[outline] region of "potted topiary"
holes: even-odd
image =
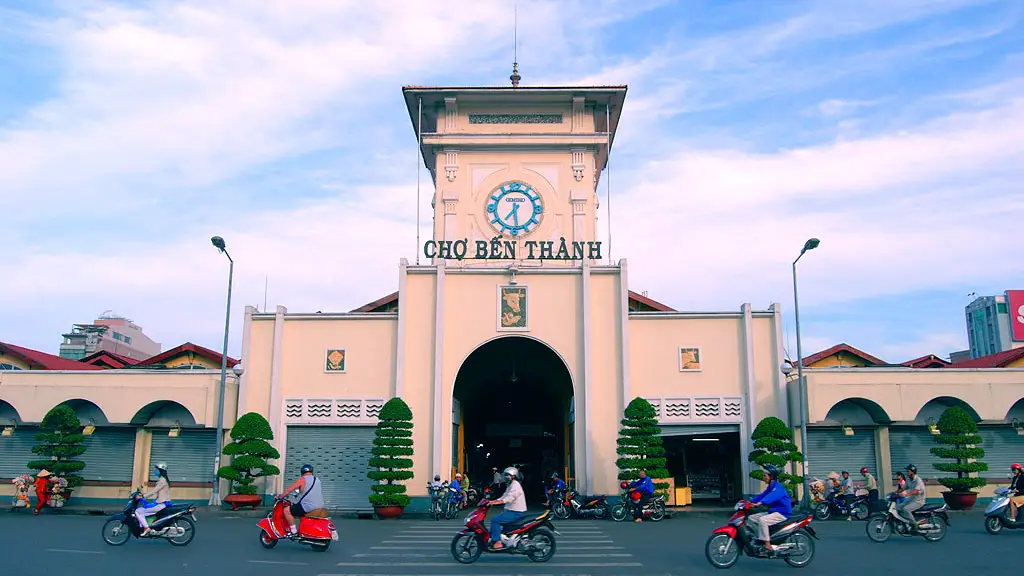
[[[759,469],[751,470],[750,477],[761,481],[764,473],[762,467],[768,464],[774,465],[783,471],[777,480],[786,487],[792,496],[796,496],[796,489],[803,481],[803,476],[785,472],[787,464],[794,473],[797,464],[803,462],[803,457],[801,453],[793,442],[793,432],[782,420],[776,417],[766,417],[759,422],[752,434],[754,449],[748,456],[748,461],[757,465]]]
[[[374,507],[377,517],[383,519],[394,519],[401,516],[410,499],[406,492],[406,487],[402,482],[413,478],[413,468],[412,413],[409,407],[401,398],[396,397],[389,400],[381,409],[372,448],[373,457],[369,461],[370,471],[367,477],[379,483],[371,487],[373,492],[369,497],[369,501]]]
[[[257,487],[252,484],[259,477],[279,475],[280,471],[276,466],[267,463],[266,458],[277,459],[281,455],[268,441],[273,439],[273,433],[267,420],[259,413],[251,412],[240,417],[230,431],[232,442],[224,447],[222,453],[233,457],[231,464],[220,468],[217,473],[217,477],[233,481],[235,491],[223,499],[235,510],[240,506],[251,506],[254,510],[263,500],[257,493]]]
[[[670,484],[663,480],[669,478],[661,433],[661,429],[658,425],[657,412],[649,401],[641,397],[635,397],[624,410],[624,417],[620,422],[622,426],[619,432],[616,451],[619,457],[616,461],[619,480],[630,481],[638,479],[640,471],[645,471],[654,483],[656,493],[664,494],[668,498]]]
[[[73,459],[86,453],[85,437],[82,433],[82,426],[75,411],[67,405],[60,405],[51,409],[45,416],[40,425],[41,431],[35,435],[35,440],[41,443],[32,447],[32,452],[47,459],[28,462],[27,468],[39,471],[45,469],[52,474],[54,482],[62,482],[58,479],[63,479],[64,483],[59,493],[61,506],[70,499],[72,491],[83,483],[83,478],[75,473],[82,471],[86,466],[85,462]]]
[[[938,482],[950,490],[942,493],[945,502],[952,510],[968,510],[975,504],[978,494],[970,489],[985,486],[988,482],[983,478],[971,477],[970,474],[989,470],[987,464],[976,460],[985,456],[985,450],[976,446],[982,443],[982,438],[978,433],[977,424],[967,411],[955,405],[945,410],[938,421],[939,434],[935,436],[935,441],[945,446],[932,448],[931,453],[940,458],[955,460],[955,462],[936,462],[934,466],[938,471],[956,473],[956,477],[939,478]]]

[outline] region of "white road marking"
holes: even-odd
[[[538,564],[518,563],[516,565],[517,569],[529,567],[545,568],[546,567],[641,567],[642,563],[636,562],[585,563],[572,563],[547,562]],[[347,566],[365,566],[369,567],[376,566],[384,567],[391,566],[402,567],[400,566],[439,567],[452,567],[454,562],[434,563],[412,562],[401,562],[397,563],[385,562],[342,562],[335,565],[340,567]],[[489,562],[491,566],[497,565],[499,563]],[[511,562],[500,563],[508,566]],[[338,575],[341,576],[351,576],[349,575]]]
[[[50,552],[68,553],[91,554],[106,554],[102,551],[74,550],[68,549],[45,549],[45,551]]]
[[[308,565],[308,563],[302,562],[279,561],[263,560],[248,560],[249,563],[267,564],[284,565]]]

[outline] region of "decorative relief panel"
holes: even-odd
[[[446,132],[452,132],[458,130],[458,112],[457,103],[455,98],[445,98],[445,128]]]
[[[572,130],[575,132],[582,131],[584,127],[583,123],[584,119],[585,103],[585,98],[581,97],[573,97],[573,121]]]
[[[517,285],[498,287],[498,331],[528,331],[528,287]]]
[[[310,425],[329,424],[375,424],[385,401],[379,398],[360,399],[287,398],[285,402],[284,418],[285,424],[306,424]]]
[[[549,114],[469,114],[469,120],[470,124],[559,124],[563,123],[563,115],[559,113]]]
[[[445,150],[445,167],[446,177],[449,182],[453,182],[456,178],[458,170],[458,151],[454,150]]]
[[[584,161],[584,150],[572,150],[572,166],[574,178],[578,182],[583,180],[585,166]]]
[[[347,358],[345,349],[327,349],[325,362],[324,371],[328,373],[345,373],[346,369]]]
[[[659,423],[664,424],[710,423],[737,423],[742,421],[744,417],[743,405],[744,401],[743,396],[737,397],[652,397],[645,398],[650,402],[657,412]]]

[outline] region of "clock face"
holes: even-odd
[[[490,223],[499,233],[514,236],[524,235],[534,230],[540,223],[543,213],[543,206],[540,195],[529,185],[521,182],[514,181],[503,184],[492,192],[487,202],[487,213]]]

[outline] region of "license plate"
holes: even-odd
[[[331,537],[333,541],[337,541],[339,540],[339,536],[337,532],[338,531],[332,531],[331,536]]]

